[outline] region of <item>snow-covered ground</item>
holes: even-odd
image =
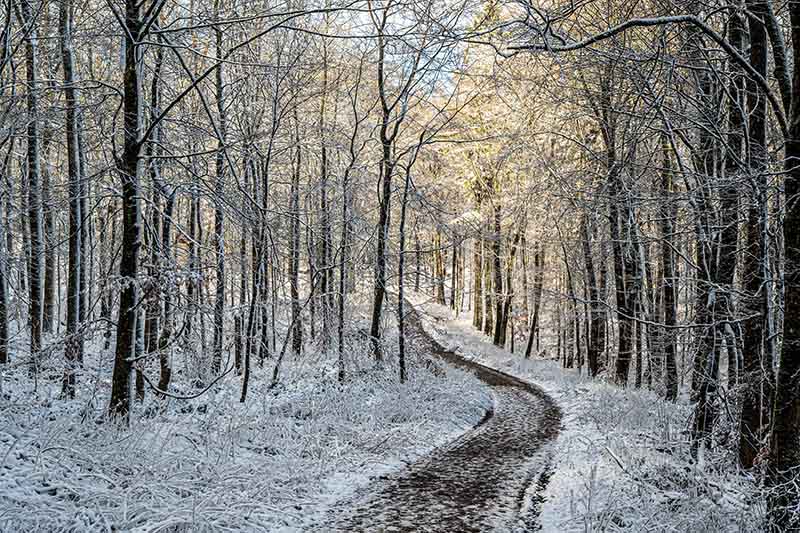
[[[535,358],[528,360],[492,345],[491,341],[473,328],[470,314],[463,313],[457,318],[449,308],[429,302],[425,295],[411,295],[427,329],[443,346],[469,359],[539,385],[557,401],[563,412],[562,429],[551,451],[553,471],[544,495],[540,518],[543,532],[651,531],[683,532],[762,531],[763,502],[754,483],[738,474],[731,457],[708,457],[698,466],[691,461],[688,444],[689,407],[686,402],[669,403],[647,390],[621,389],[600,378],[592,380],[578,374],[577,370],[563,370],[557,361]]]
[[[319,518],[337,501],[368,482],[373,477],[402,466],[476,425],[492,403],[487,391],[473,375],[456,369],[437,376],[412,353],[408,383],[400,385],[393,361],[375,369],[365,342],[355,342],[347,354],[349,377],[343,387],[337,383],[335,357],[308,353],[297,359],[286,361],[280,388],[267,391],[273,361],[260,368],[255,364],[248,403],[239,404],[240,379],[233,372],[210,392],[194,400],[171,400],[166,407],[150,393],[144,404],[137,405],[128,428],[109,423],[104,417],[108,398],[111,354],[93,348],[82,375],[76,400],[58,399],[61,373],[59,361],[46,361],[36,389],[24,366],[10,366],[4,375],[0,411],[0,531],[54,532],[63,531],[302,531]],[[176,361],[175,392],[188,393],[192,390]]]

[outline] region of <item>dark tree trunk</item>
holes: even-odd
[[[530,310],[529,302],[530,292],[528,277],[528,270],[529,266],[528,261],[527,240],[523,236],[521,245],[522,251],[521,257],[522,267],[523,300],[523,313],[527,321],[529,316]]]
[[[617,203],[622,201],[619,171],[616,163],[610,156],[609,187],[611,193],[610,208],[610,222],[617,307],[617,320],[619,329],[618,338],[618,350],[615,368],[615,379],[616,383],[623,386],[627,385],[633,347],[633,304],[629,286],[633,284],[633,280],[628,279],[625,259],[627,242],[621,230],[621,215]]]
[[[342,216],[341,225],[339,268],[339,290],[337,336],[338,361],[338,378],[339,382],[343,382],[345,378],[344,341],[345,310],[347,299],[347,266],[349,246],[348,223],[347,225],[348,215],[349,177],[352,163],[345,172],[342,181],[342,203],[341,212]],[[417,270],[417,291],[418,287],[419,270]],[[351,143],[351,151],[353,148],[353,143]],[[354,157],[350,160],[354,163]],[[416,256],[419,257],[419,251]]]
[[[223,70],[222,29],[215,27],[215,40],[217,60],[221,62],[217,65],[215,81],[216,89],[217,112],[219,123],[218,130],[219,136],[216,157],[216,171],[214,204],[215,208],[214,233],[216,273],[216,282],[214,316],[214,327],[213,350],[211,370],[213,374],[219,374],[221,367],[224,333],[225,287],[225,253],[223,200],[225,192],[225,179],[226,161],[225,146],[226,142],[227,120],[225,105]],[[218,12],[219,8],[218,2],[216,6]]]
[[[483,333],[491,338],[493,331],[493,321],[494,301],[498,289],[494,287],[492,273],[493,261],[490,260],[490,256],[493,245],[490,247],[488,242],[484,241],[482,262],[483,266],[484,317],[483,326]]]
[[[604,335],[604,319],[601,313],[601,304],[599,297],[591,247],[591,234],[589,226],[588,216],[583,216],[583,236],[582,240],[584,260],[587,278],[586,281],[590,304],[590,335],[587,341],[587,363],[589,376],[593,377],[597,375],[598,371],[598,362],[601,342]]]
[[[779,531],[796,530],[800,525],[800,516],[794,510],[800,497],[796,484],[797,469],[800,465],[800,402],[800,204],[800,122],[800,49],[800,5],[792,4],[790,9],[795,43],[795,72],[791,127],[785,149],[787,174],[785,188],[787,201],[783,232],[786,255],[784,330],[781,359],[776,381],[774,411],[772,415],[772,430],[770,448],[769,481],[771,487],[769,507],[772,524]]]
[[[482,270],[483,272],[482,257],[483,240],[482,237],[473,241],[473,266],[472,270],[473,286],[473,325],[477,330],[482,330],[483,306],[483,295]]]
[[[452,248],[451,265],[451,279],[450,302],[450,307],[455,311],[457,307],[458,285],[459,281],[458,274],[458,247],[454,236]]]
[[[153,188],[149,218],[151,226],[150,231],[146,234],[150,251],[150,258],[149,273],[146,291],[145,324],[145,349],[148,354],[153,354],[157,352],[159,343],[161,310],[161,291],[159,275],[159,266],[161,262],[160,231],[161,225],[160,198],[161,194],[158,188],[158,178],[157,161],[151,158],[150,165],[150,170]]]
[[[414,283],[415,291],[418,292],[420,291],[420,287],[422,266],[422,259],[421,261],[422,254],[420,246],[419,231],[415,224],[414,236],[415,256],[415,272]]]
[[[135,343],[134,348],[134,358],[136,362],[134,366],[135,370],[135,400],[138,402],[143,402],[145,397],[145,382],[142,367],[144,362],[142,359],[145,349],[144,314],[144,310],[140,308],[136,311]]]
[[[75,86],[74,63],[72,47],[73,0],[63,0],[60,5],[59,21],[61,42],[61,54],[64,82],[66,122],[65,126],[67,153],[67,173],[69,204],[69,238],[66,328],[65,351],[65,370],[62,383],[62,393],[65,397],[73,398],[75,394],[75,367],[79,362],[82,349],[82,337],[79,333],[79,322],[81,291],[81,247],[82,229],[80,163],[78,136],[77,97]]]
[[[387,243],[390,225],[392,185],[392,178],[394,173],[396,162],[393,157],[393,145],[399,129],[400,121],[399,117],[392,121],[392,109],[386,93],[387,87],[387,82],[385,78],[385,60],[386,44],[383,34],[386,22],[387,12],[384,10],[382,23],[379,29],[380,34],[378,45],[378,71],[377,82],[381,105],[381,122],[379,133],[382,151],[382,157],[380,165],[380,183],[378,232],[375,268],[375,278],[370,331],[374,357],[378,362],[383,359],[380,341],[382,309],[386,291]]]
[[[294,167],[292,171],[292,178],[290,196],[290,208],[291,244],[289,268],[291,301],[292,331],[292,350],[295,355],[299,355],[302,350],[302,333],[301,308],[299,294],[300,233],[300,223],[299,192],[302,157],[300,142],[299,124],[296,107],[295,110],[295,150]]]
[[[563,239],[561,243],[565,270],[567,295],[569,302],[567,311],[568,315],[570,307],[572,312],[565,332],[565,336],[572,334],[575,342],[572,350],[566,342],[564,345],[565,351],[566,367],[571,369],[574,365],[574,359],[576,355],[580,357],[579,318],[577,306],[577,296],[575,290],[571,269],[565,244]]]
[[[728,131],[725,158],[725,179],[720,190],[720,222],[717,276],[720,289],[720,295],[716,303],[715,316],[717,316],[715,340],[715,350],[720,354],[729,336],[729,331],[735,315],[734,308],[734,279],[737,260],[737,249],[739,229],[739,191],[738,182],[740,177],[744,135],[744,97],[745,93],[744,78],[739,65],[731,60],[730,73],[728,111]],[[743,50],[745,37],[744,21],[740,14],[733,13],[728,25],[729,41],[738,50]],[[728,354],[728,383],[733,384],[738,383],[738,368],[735,350],[726,350]]]
[[[130,388],[131,358],[134,353],[136,338],[137,286],[136,279],[139,269],[139,249],[141,245],[141,226],[139,200],[139,176],[140,144],[138,136],[140,131],[140,75],[138,46],[141,24],[139,11],[141,3],[136,0],[125,0],[125,61],[123,94],[124,138],[123,151],[118,163],[121,183],[123,224],[122,231],[122,247],[119,272],[122,283],[119,296],[119,314],[117,322],[117,338],[109,412],[112,417],[121,417],[127,419],[130,408]]]
[[[533,315],[530,324],[527,343],[525,353],[525,359],[530,358],[533,349],[534,335],[538,341],[539,330],[539,316],[541,305],[544,277],[544,270],[545,252],[543,246],[538,242],[534,248],[534,260]]]
[[[800,364],[800,206],[798,202],[800,198],[800,4],[792,3],[788,6],[791,21],[794,65],[791,108],[787,111],[790,128],[785,143],[785,185],[786,213],[783,225],[783,235],[785,251],[785,294],[782,353],[776,381],[774,409],[771,419],[772,425],[768,482],[771,488],[769,500],[769,510],[771,525],[778,531],[791,531],[800,528],[800,515],[796,511],[800,496],[796,483],[797,470],[800,465]]]
[[[328,192],[329,186],[328,153],[326,123],[326,109],[328,90],[328,43],[324,40],[322,61],[323,71],[323,83],[321,99],[319,127],[320,135],[320,230],[320,279],[322,326],[321,336],[323,344],[323,350],[326,354],[330,349],[330,343],[331,315],[333,311],[333,271],[331,267],[332,233],[330,219]]]
[[[13,194],[13,188],[8,174],[10,167],[11,157],[14,147],[14,138],[9,140],[8,151],[0,168],[0,187],[4,188],[5,199],[2,216],[2,229],[0,229],[0,365],[6,364],[10,361],[9,338],[9,278],[11,270],[9,259],[13,256],[13,245],[10,214],[11,208],[10,201]]]
[[[57,318],[56,299],[57,279],[57,241],[55,235],[52,192],[52,177],[47,164],[41,168],[42,175],[41,186],[41,199],[43,223],[44,265],[44,275],[42,321],[42,333],[55,333]],[[49,152],[50,137],[48,133],[45,137],[42,151],[46,156]]]
[[[27,87],[27,128],[26,137],[27,143],[26,154],[28,171],[27,188],[27,199],[28,237],[30,256],[28,262],[28,314],[31,360],[30,370],[32,374],[38,373],[38,362],[42,339],[43,295],[42,279],[44,250],[40,190],[39,117],[38,106],[38,38],[36,28],[36,18],[29,0],[19,0],[22,24],[29,24],[24,38]]]
[[[404,290],[405,282],[404,278],[405,254],[405,237],[406,215],[411,178],[410,169],[406,169],[401,207],[399,233],[398,283],[398,316],[399,350],[398,357],[400,382],[405,383],[407,376],[405,350],[405,329]]]
[[[521,223],[518,227],[513,238],[509,255],[507,259],[505,294],[503,299],[502,318],[498,324],[500,333],[499,338],[495,344],[499,347],[505,347],[506,343],[507,330],[511,315],[512,303],[514,295],[513,284],[513,278],[516,256],[525,223]]]
[[[501,340],[504,335],[501,330],[503,326],[503,312],[504,300],[506,296],[503,289],[503,281],[501,255],[501,242],[502,238],[501,225],[501,206],[497,203],[494,207],[494,233],[492,247],[492,262],[494,293],[495,314],[493,342],[496,346],[502,346]]]
[[[160,278],[160,269],[164,267],[169,268],[169,264],[162,259],[162,254],[167,254],[169,242],[164,243],[162,237],[161,205],[162,187],[160,176],[160,161],[157,157],[161,138],[160,127],[155,127],[153,134],[152,142],[148,143],[145,148],[149,161],[149,171],[152,189],[152,204],[150,208],[150,224],[149,241],[150,253],[149,280],[146,297],[147,303],[145,310],[146,316],[145,329],[146,343],[145,348],[148,355],[158,353],[161,347],[161,332],[162,296]],[[154,121],[159,114],[161,83],[160,77],[163,63],[163,47],[157,47],[150,92],[150,120]],[[163,381],[163,363],[160,373],[159,390],[166,390],[169,380]],[[170,292],[169,288],[164,294],[164,299],[168,301]],[[165,354],[159,353],[159,359],[165,358]],[[167,220],[163,224],[170,224]]]
[[[316,244],[317,240],[314,229],[314,215],[313,210],[308,207],[315,204],[315,194],[306,194],[304,205],[304,212],[306,216],[306,220],[304,224],[305,230],[305,245],[308,268],[307,271],[308,280],[307,282],[309,287],[313,287],[318,276],[317,261],[316,253],[317,249]],[[309,314],[309,339],[313,344],[316,340],[316,309],[318,298],[315,294],[311,294],[308,300]]]
[[[107,219],[106,223],[102,225],[100,236],[104,246],[101,256],[101,266],[104,274],[102,288],[103,293],[101,301],[101,317],[105,323],[104,340],[104,350],[109,350],[111,341],[113,296],[108,281],[108,274],[114,270],[114,258],[113,247],[109,243],[116,242],[116,233],[117,223],[115,213],[115,202],[112,200],[108,202],[106,214]],[[110,235],[106,234],[108,225],[112,226],[111,227]],[[107,258],[108,264],[104,263]]]
[[[80,289],[78,313],[79,342],[77,355],[79,364],[83,365],[85,347],[84,330],[86,322],[90,318],[90,302],[94,301],[94,284],[90,278],[94,273],[94,254],[95,244],[92,218],[89,213],[90,187],[87,177],[88,167],[84,137],[82,115],[78,113],[77,122],[77,136],[80,170],[80,190],[79,207],[81,215],[80,232]]]
[[[662,193],[661,236],[662,241],[661,250],[663,269],[663,292],[662,301],[663,305],[664,325],[661,336],[664,355],[665,375],[665,398],[670,401],[676,401],[678,392],[677,358],[677,287],[678,283],[675,261],[675,235],[674,224],[676,219],[677,211],[673,198],[673,178],[671,150],[666,135],[662,140],[663,163],[662,180]]]
[[[434,238],[434,253],[435,273],[436,303],[440,305],[446,305],[445,292],[445,281],[446,275],[444,258],[442,248],[442,236],[440,230],[437,229]]]
[[[769,252],[766,241],[768,160],[767,145],[767,116],[766,99],[755,83],[747,82],[747,89],[749,165],[749,174],[753,176],[751,196],[748,209],[748,221],[746,231],[746,252],[744,256],[742,277],[745,294],[743,309],[748,316],[743,325],[743,378],[744,388],[742,400],[739,459],[744,468],[751,468],[762,446],[769,421],[768,406],[771,402],[773,378],[770,354],[764,345],[768,307],[766,282],[768,275],[765,271]],[[750,63],[757,72],[766,78],[768,57],[766,28],[763,21],[768,12],[763,1],[749,0],[745,3],[754,16],[749,18],[750,48]]]
[[[168,343],[173,342],[175,334],[173,302],[172,292],[168,290],[164,293],[163,302],[163,323],[158,345],[160,373],[158,387],[162,391],[167,391],[171,380],[172,371],[169,356],[167,349]],[[161,239],[162,261],[165,266],[170,265],[172,261],[172,244],[171,231],[173,214],[177,192],[175,187],[167,197],[161,228]]]

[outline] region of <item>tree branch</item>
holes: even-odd
[[[739,52],[718,33],[697,17],[693,15],[677,15],[660,17],[631,19],[580,41],[554,46],[547,42],[536,44],[509,47],[510,50],[527,51],[547,51],[560,53],[580,50],[613,37],[632,28],[645,27],[665,26],[677,24],[688,24],[695,27],[710,38],[716,43],[753,78],[766,95],[775,114],[784,137],[788,137],[788,129],[784,112],[781,104],[775,96],[768,83]]]

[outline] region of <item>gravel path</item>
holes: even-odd
[[[416,350],[424,350],[452,365],[473,370],[491,389],[495,406],[478,426],[447,446],[438,449],[402,470],[372,483],[350,502],[342,502],[333,513],[325,531],[394,532],[479,532],[490,531],[519,532],[540,530],[537,521],[542,501],[541,495],[550,475],[548,445],[558,433],[561,415],[557,406],[541,389],[508,375],[465,360],[444,349],[423,330],[418,317],[413,312],[408,319],[409,339]]]

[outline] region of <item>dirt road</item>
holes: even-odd
[[[325,531],[396,532],[480,532],[489,531],[518,532],[539,530],[538,517],[542,502],[541,495],[549,477],[549,447],[559,430],[561,414],[554,402],[539,388],[508,375],[463,359],[439,345],[424,331],[416,314],[411,314],[408,319],[409,340],[414,347],[452,365],[471,370],[491,389],[494,407],[479,425],[452,443],[435,451],[392,475],[375,481],[350,502],[342,502],[334,512]]]

